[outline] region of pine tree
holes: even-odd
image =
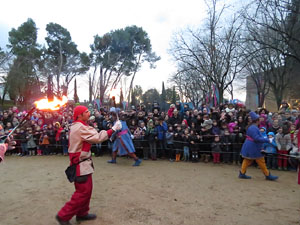
[[[175,86],[173,86],[172,99],[172,103],[175,104],[177,99],[176,100],[176,95]]]
[[[162,111],[165,111],[166,109],[166,93],[165,89],[164,82],[162,82],[162,92],[160,97],[161,97],[160,101],[161,99],[161,105]]]

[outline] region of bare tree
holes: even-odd
[[[245,19],[247,19],[250,23],[252,25],[247,27],[252,34],[252,40],[258,43],[265,48],[269,48],[281,53],[285,57],[292,58],[299,62],[300,62],[300,19],[299,21],[300,13],[300,0],[253,0],[247,7],[243,14]],[[268,38],[267,38],[270,32],[277,35],[272,35],[272,41]],[[260,33],[261,29],[266,31],[264,33]]]
[[[205,97],[209,94],[207,93],[212,93],[211,86],[211,81],[197,71],[189,68],[184,66],[186,65],[178,63],[180,64],[176,67],[178,68],[178,72],[173,75],[170,79],[170,81],[174,83],[176,88],[179,92],[180,96],[183,96],[187,102],[188,101],[193,103],[194,107],[199,107],[199,105],[203,102],[205,102]]]
[[[211,4],[207,4],[208,8],[208,21],[205,27],[201,27],[199,30],[186,29],[184,32],[178,33],[174,36],[170,52],[175,60],[185,65],[184,69],[194,70],[198,74],[211,81],[218,91],[220,96],[220,102],[223,102],[223,96],[224,92],[233,82],[237,75],[242,70],[243,54],[240,47],[241,43],[240,34],[242,23],[239,16],[234,15],[231,21],[224,23],[221,22],[221,18],[226,8],[224,4],[220,11],[217,10],[217,0],[212,0]],[[179,74],[182,72],[179,67]]]
[[[245,43],[244,47],[244,51],[248,56],[247,60],[244,61],[244,65],[245,63],[243,74],[245,77],[250,76],[251,79],[255,85],[258,98],[258,107],[262,107],[265,101],[265,98],[268,94],[270,90],[269,80],[271,75],[270,71],[271,69],[270,65],[268,61],[269,57],[268,56],[270,53],[269,49],[265,49],[260,47],[259,43],[255,43],[246,40]]]
[[[246,37],[247,49],[253,50],[252,52],[247,51],[251,58],[250,62],[246,67],[248,70],[256,85],[259,98],[259,106],[263,104],[265,95],[269,92],[268,88],[270,88],[274,94],[278,109],[280,107],[282,100],[287,92],[290,85],[291,72],[296,60],[299,60],[297,50],[297,48],[291,50],[291,43],[298,42],[292,38],[293,31],[295,33],[296,22],[291,23],[289,18],[292,16],[290,7],[294,1],[273,0],[263,1],[258,0],[251,3],[256,7],[254,13],[250,14],[253,10],[246,10],[244,14],[243,14],[247,20],[247,27],[248,36]],[[296,13],[300,10],[296,6],[295,13]],[[251,49],[251,46],[255,46],[255,48]]]

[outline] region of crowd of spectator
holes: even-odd
[[[201,161],[205,162],[241,164],[240,151],[246,136],[247,127],[251,124],[250,112],[245,106],[238,104],[223,104],[217,107],[209,107],[204,104],[199,109],[190,109],[188,104],[183,104],[178,101],[166,111],[161,110],[159,104],[154,103],[151,110],[146,111],[142,104],[125,111],[120,111],[120,119],[126,120],[138,155],[145,160],[150,159],[165,158],[171,161],[189,161],[196,162]],[[35,111],[25,125],[17,128],[13,138],[17,141],[17,149],[8,153],[26,156],[60,154],[68,155],[68,131],[72,122],[73,106],[67,106],[56,112]],[[280,111],[272,113],[263,108],[256,110],[260,117],[259,127],[264,136],[274,141],[269,144],[265,144],[262,150],[265,152],[267,166],[271,169],[287,170],[294,167],[293,163],[288,154],[299,154],[300,122],[300,114],[298,109],[290,109],[287,103],[283,102]],[[20,112],[17,107],[13,107],[0,113],[0,136],[7,135],[25,116],[26,112]],[[113,124],[109,110],[105,107],[99,109],[90,105],[89,107],[92,114],[88,124],[99,130],[109,130]],[[100,156],[104,153],[109,153],[113,139],[104,143],[93,146],[93,152],[96,156]]]

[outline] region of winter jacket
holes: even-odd
[[[163,140],[165,138],[165,134],[168,129],[168,127],[165,121],[164,123],[163,121],[162,125],[158,125],[156,126],[157,130],[157,134],[158,140]]]
[[[171,144],[173,144],[174,138],[174,132],[168,132],[170,131],[166,132],[165,136],[166,140],[166,143],[170,145]]]
[[[275,154],[277,151],[277,146],[276,142],[275,137],[271,139],[273,141],[270,143],[264,143],[263,147],[266,153],[273,154]],[[270,138],[269,139],[270,141]]]
[[[291,141],[290,134],[284,134],[286,135],[278,133],[277,133],[275,137],[276,145],[277,143],[278,150],[288,150],[292,147],[291,145]]]

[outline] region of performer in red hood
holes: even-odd
[[[73,117],[74,122],[71,126],[69,136],[69,151],[70,165],[79,163],[76,170],[75,191],[71,198],[56,215],[56,219],[60,225],[66,225],[70,224],[69,220],[76,215],[76,221],[92,220],[96,219],[96,214],[89,214],[89,205],[93,187],[92,182],[92,174],[94,169],[91,157],[91,145],[95,143],[99,143],[108,139],[114,131],[120,130],[122,127],[120,122],[116,122],[112,129],[105,131],[104,129],[98,133],[92,126],[88,126],[87,122],[90,117],[90,113],[87,107],[80,105],[74,108]]]

